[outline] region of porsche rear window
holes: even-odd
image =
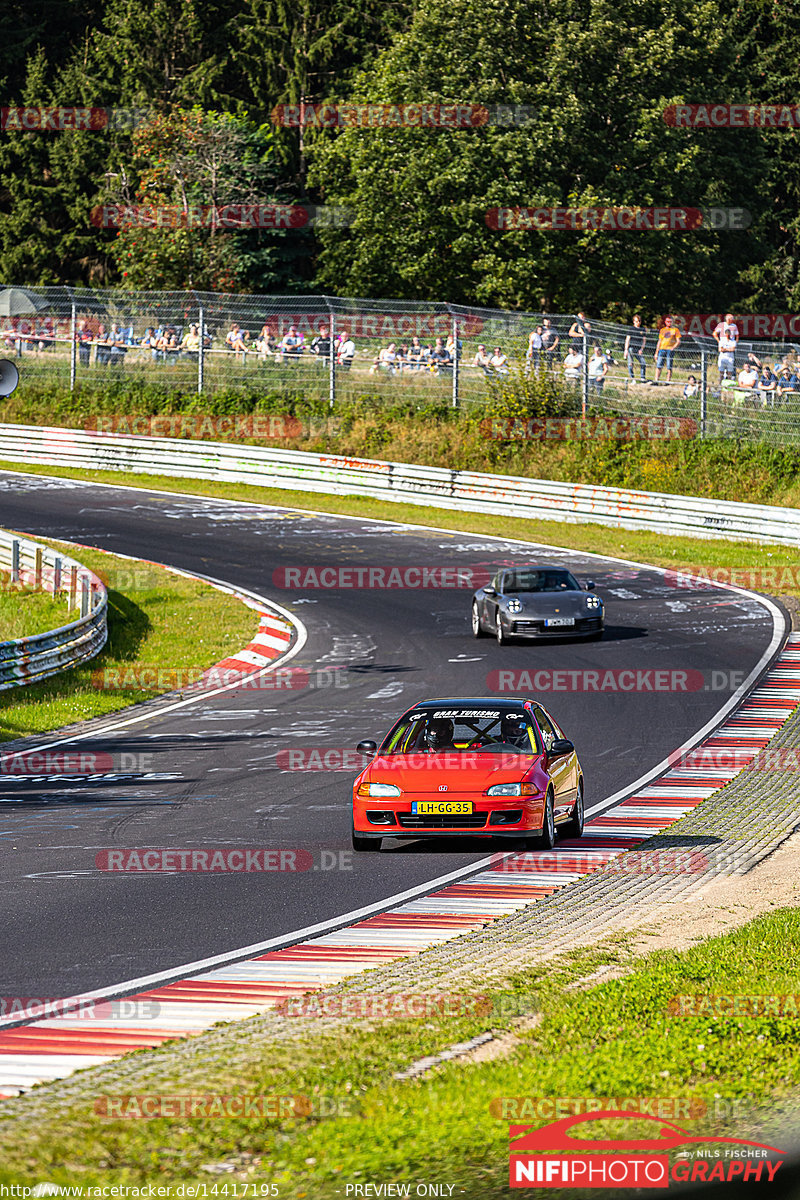
[[[473,751],[500,746],[526,754],[542,753],[537,732],[528,719],[522,713],[504,713],[498,710],[472,710],[455,708],[412,713],[402,719],[389,734],[380,750],[380,754],[406,754],[422,752],[433,748],[431,742],[437,742],[437,748],[460,751]]]

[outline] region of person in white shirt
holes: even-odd
[[[376,373],[382,369],[386,371],[390,374],[394,374],[397,362],[396,343],[391,343],[388,347],[381,350],[370,368],[370,373]]]
[[[509,373],[509,361],[506,355],[502,352],[501,347],[496,346],[490,360],[490,367],[498,374],[504,375]]]
[[[738,378],[738,385],[743,388],[753,389],[757,384],[759,377],[758,372],[754,364],[748,362],[739,373]]]
[[[480,344],[473,360],[473,366],[483,369],[485,373],[490,373],[489,369],[491,366],[491,358],[486,352],[485,345]]]
[[[594,390],[598,395],[602,394],[605,378],[608,372],[608,363],[606,357],[603,353],[599,344],[594,344],[593,351],[588,363],[588,372],[590,389]]]
[[[564,359],[564,375],[566,379],[576,380],[580,380],[583,366],[583,355],[576,350],[571,349]]]
[[[734,323],[732,314],[729,313],[725,315],[724,321],[718,323],[713,331],[713,336],[717,342],[719,350],[718,364],[720,383],[727,377],[733,378],[735,373],[735,351],[740,336],[738,326]]]
[[[341,331],[336,359],[337,363],[345,368],[349,368],[355,355],[355,345],[351,338],[347,329]]]
[[[695,376],[691,375],[688,378],[683,391],[683,395],[684,399],[692,399],[699,395],[699,385]]]

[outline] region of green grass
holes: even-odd
[[[278,1045],[265,1043],[256,1020],[205,1035],[206,1039],[147,1055],[146,1086],[129,1078],[140,1057],[106,1070],[101,1090],[88,1074],[49,1099],[45,1090],[37,1094],[36,1116],[15,1120],[11,1103],[0,1155],[0,1181],[19,1181],[35,1166],[38,1177],[69,1184],[176,1182],[210,1178],[203,1166],[231,1161],[236,1169],[219,1181],[276,1182],[280,1195],[333,1200],[349,1182],[436,1181],[456,1184],[454,1195],[488,1199],[507,1196],[507,1116],[503,1117],[502,1098],[600,1099],[645,1098],[685,1104],[660,1114],[693,1132],[752,1137],[763,1128],[758,1106],[795,1105],[800,1058],[796,1016],[673,1016],[670,1004],[680,994],[786,995],[800,992],[800,911],[779,909],[737,930],[682,952],[660,951],[628,963],[625,977],[572,991],[567,985],[595,970],[599,962],[626,963],[625,943],[576,954],[514,976],[505,995],[535,995],[541,1021],[517,1026],[515,1040],[496,1061],[443,1063],[419,1081],[397,1082],[392,1075],[425,1054],[433,1054],[486,1028],[509,1024],[475,1016],[360,1024]],[[304,1095],[346,1103],[349,1109],[321,1119],[192,1119],[118,1120],[94,1115],[95,1097],[129,1092],[174,1095]],[[605,1136],[653,1136],[642,1122],[606,1123]],[[538,1127],[551,1119],[544,1113],[530,1122]]]
[[[194,671],[210,666],[250,641],[257,627],[257,615],[238,600],[202,582],[191,580],[154,566],[88,550],[77,551],[61,543],[39,539],[61,549],[103,577],[131,582],[120,590],[109,588],[108,643],[102,652],[92,660],[42,682],[0,693],[0,742],[49,730],[113,712],[171,689],[169,679],[158,689],[105,690],[92,683],[97,672],[130,670],[139,665]],[[60,618],[64,618],[65,604],[58,605]]]
[[[56,598],[31,586],[12,583],[10,572],[0,572],[0,641],[11,640],[43,633],[60,627],[79,617],[79,609],[70,609],[65,596]]]
[[[762,545],[718,539],[696,539],[652,532],[623,530],[594,524],[584,525],[487,515],[399,503],[202,480],[177,479],[173,477],[0,462],[0,469],[119,485],[220,498],[250,501],[270,505],[415,524],[423,526],[526,540],[649,563],[677,570],[776,570],[775,588],[757,587],[779,596],[800,594],[800,548]]]

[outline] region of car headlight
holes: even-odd
[[[369,783],[362,783],[357,790],[357,795],[361,797],[395,797],[401,795],[401,789],[395,785],[378,782],[373,782]]]
[[[602,607],[602,602],[598,596],[590,595],[585,598],[586,606],[589,609],[598,609]]]
[[[522,602],[518,599],[510,599],[507,604],[507,608],[510,613],[517,613],[522,611],[523,607]]]
[[[528,782],[512,782],[508,783],[498,784],[489,788],[486,794],[489,796],[524,796],[537,794],[537,790],[533,784]]]

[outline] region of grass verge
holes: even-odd
[[[416,525],[539,542],[598,554],[641,561],[677,570],[740,571],[744,574],[731,580],[777,596],[800,595],[800,548],[762,545],[718,539],[701,539],[649,532],[625,530],[594,524],[585,525],[462,512],[417,505],[270,488],[124,472],[84,470],[43,465],[29,465],[0,461],[0,470],[86,480],[90,482],[204,496],[391,521],[412,523]],[[775,572],[758,576],[757,583],[747,572]]]
[[[96,658],[35,685],[0,692],[0,742],[47,731],[116,711],[172,689],[175,671],[201,671],[248,643],[257,629],[257,615],[235,598],[199,581],[192,580],[155,566],[89,550],[78,550],[62,543],[39,538],[43,543],[62,550],[108,581],[116,580],[119,587],[108,586],[108,643]],[[98,685],[98,672],[107,672],[103,679],[114,679],[116,674],[134,681],[137,669],[144,666],[164,672],[148,687],[105,688]],[[59,604],[59,624],[65,623],[63,602]]]
[[[37,635],[61,627],[78,618],[80,609],[70,607],[64,596],[57,598],[31,586],[12,583],[10,572],[2,571],[0,575],[0,641],[4,641]]]
[[[799,910],[784,908],[683,952],[661,951],[633,960],[623,938],[514,975],[504,993],[492,993],[496,1013],[522,997],[534,999],[538,1019],[517,1021],[478,1014],[429,1014],[423,1019],[347,1023],[289,1041],[270,1043],[259,1018],[136,1056],[56,1086],[0,1110],[0,1182],[17,1182],[35,1167],[41,1178],[72,1185],[175,1183],[200,1180],[230,1184],[219,1195],[244,1195],[240,1184],[277,1185],[276,1195],[332,1200],[353,1183],[411,1183],[454,1184],[452,1195],[489,1199],[508,1195],[507,1133],[510,1120],[540,1126],[596,1099],[613,1108],[622,1098],[650,1100],[650,1111],[695,1133],[747,1137],[764,1135],[764,1106],[794,1111],[800,1057],[796,1010],[766,1015],[676,1014],[676,996],[795,996],[800,990],[800,967],[795,950],[800,933]],[[307,1096],[317,1105],[313,1115],[288,1119],[244,1118],[110,1119],[96,1114],[98,1097],[132,1092],[163,1096]],[[442,1061],[417,1081],[393,1078],[411,1063],[489,1028],[511,1030],[494,1059]],[[654,1126],[633,1119],[594,1126],[590,1136],[653,1137]],[[624,964],[626,974],[603,984],[580,983],[603,963]],[[562,1101],[553,1114],[539,1102]]]

